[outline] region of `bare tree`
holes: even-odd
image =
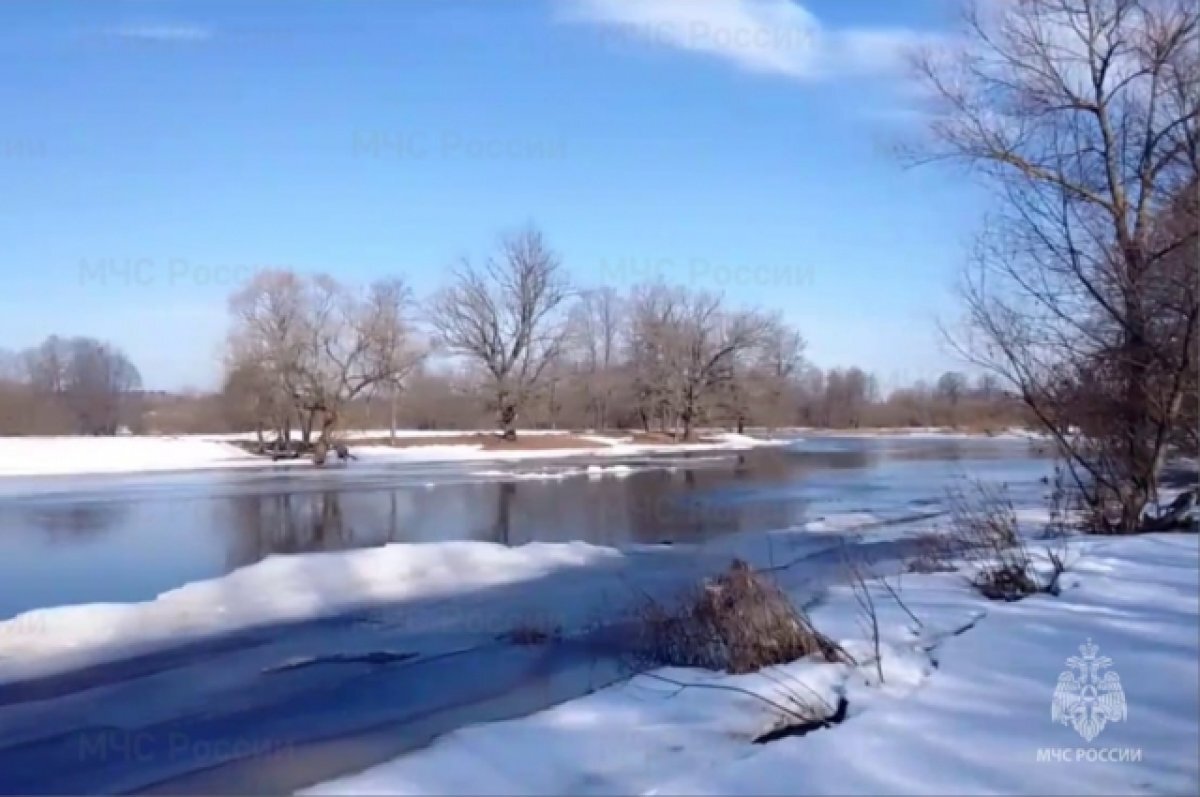
[[[656,412],[662,424],[684,439],[691,439],[695,425],[709,408],[709,404],[723,393],[737,376],[739,359],[749,355],[761,341],[768,324],[762,315],[751,311],[725,309],[719,296],[654,283],[637,291],[633,303],[631,337],[631,357],[635,362],[638,391],[644,403],[643,417],[648,417],[647,412]]]
[[[311,420],[301,409],[301,382],[304,363],[307,317],[304,279],[294,272],[283,270],[266,270],[258,273],[241,289],[232,296],[229,302],[233,325],[229,338],[226,371],[230,374],[240,370],[254,374],[257,389],[269,392],[262,399],[262,408],[274,408],[269,414],[279,440],[286,444],[290,439],[292,420],[299,419],[303,428],[303,443],[309,444]]]
[[[420,360],[421,352],[415,343],[406,309],[411,301],[405,285],[397,280],[378,282],[363,292],[351,290],[325,274],[307,278],[285,271],[272,271],[259,274],[230,300],[236,324],[230,336],[230,373],[240,370],[253,375],[255,385],[269,393],[258,405],[283,423],[279,437],[287,440],[291,413],[279,418],[281,405],[286,403],[302,423],[303,442],[307,445],[316,422],[321,424],[314,457],[322,462],[345,405],[375,389],[396,390]]]
[[[931,155],[958,159],[977,169],[995,190],[998,209],[962,282],[969,332],[956,338],[960,351],[1011,384],[1061,449],[1079,487],[1109,531],[1139,528],[1146,504],[1154,499],[1166,445],[1181,420],[1194,369],[1198,312],[1194,268],[1197,225],[1195,198],[1200,150],[1200,7],[1192,0],[1023,0],[1014,3],[978,5],[968,17],[964,47],[953,52],[927,53],[919,61],[920,72],[939,102]],[[1189,268],[1177,265],[1191,251]]]
[[[66,338],[51,336],[39,346],[26,352],[23,357],[30,387],[34,395],[59,405],[71,418],[72,432],[94,435],[113,435],[123,428],[133,429],[140,419],[138,393],[142,386],[140,373],[124,353],[107,343],[86,337]]]
[[[239,362],[235,359],[231,359],[226,369],[220,395],[221,412],[226,423],[233,429],[254,429],[260,447],[266,447],[264,433],[266,429],[278,430],[284,427],[292,409],[290,401],[271,384],[270,375],[256,362]]]
[[[957,426],[959,405],[963,399],[967,389],[967,380],[965,375],[956,371],[947,371],[940,376],[935,387],[936,396],[947,405],[950,422],[952,426]]]
[[[548,367],[561,353],[566,329],[562,314],[569,292],[559,256],[548,247],[540,231],[531,227],[503,239],[499,255],[490,259],[481,267],[464,260],[453,272],[452,282],[435,297],[428,317],[440,344],[474,362],[484,372],[494,399],[500,428],[506,440],[516,440],[516,423],[522,407],[542,381]]]
[[[582,292],[578,302],[571,310],[569,339],[579,373],[582,379],[585,405],[593,428],[601,430],[609,425],[613,397],[620,374],[620,359],[624,343],[623,324],[625,317],[624,303],[616,290],[609,286]]]
[[[427,347],[415,339],[414,325],[408,316],[412,301],[411,293],[404,281],[393,279],[376,282],[370,288],[361,325],[362,334],[370,340],[370,364],[379,376],[377,383],[371,387],[375,391],[383,393],[389,404],[389,440],[395,444],[400,396],[404,391],[408,380],[420,366],[427,354]]]
[[[852,367],[848,369],[832,369],[826,373],[823,398],[824,410],[824,425],[834,427],[846,427],[857,428],[863,423],[865,411],[868,405],[876,399],[877,389],[875,378],[858,367]]]
[[[765,316],[762,333],[750,370],[752,385],[751,391],[762,415],[766,418],[768,425],[773,426],[786,416],[789,405],[794,405],[797,392],[797,381],[804,363],[805,342],[799,331],[786,323],[780,313]]]
[[[630,363],[633,392],[639,416],[644,430],[650,432],[652,421],[657,421],[660,429],[665,431],[673,421],[673,411],[680,401],[679,352],[680,344],[678,332],[680,295],[663,284],[658,283],[638,287],[630,294],[629,333],[627,357]]]

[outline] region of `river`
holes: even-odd
[[[148,475],[9,478],[0,482],[0,620],[33,608],[79,603],[141,601],[188,582],[218,576],[270,556],[379,546],[392,542],[435,542],[462,538],[510,544],[577,540],[617,547],[633,544],[703,543],[722,535],[804,526],[829,530],[939,511],[952,483],[966,475],[1023,486],[1045,469],[1024,441],[976,439],[821,437],[746,452],[711,452],[622,458],[537,460],[521,462],[362,464],[322,469],[275,468]]]
[[[817,594],[840,578],[847,544],[879,567],[902,561],[911,535],[943,520],[947,490],[965,476],[1008,483],[1018,504],[1037,497],[1049,467],[1024,441],[821,437],[750,451],[643,457],[595,460],[389,465],[354,463],[343,469],[276,469],[146,476],[9,479],[0,484],[0,615],[9,616],[30,608],[96,601],[140,601],[194,579],[215,577],[272,555],[469,538],[503,543],[578,540],[621,547],[625,553],[592,566],[551,571],[529,581],[369,606],[330,617],[260,626],[121,655],[78,669],[0,684],[0,793],[284,793],[381,763],[466,724],[523,716],[629,676],[627,613],[646,594],[668,598],[728,563],[730,553],[758,540],[781,545],[779,578]],[[542,645],[513,645],[503,633],[530,616],[562,629],[562,638]]]

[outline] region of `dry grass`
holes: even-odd
[[[502,640],[516,645],[527,646],[542,645],[561,638],[562,632],[560,627],[546,627],[530,624],[521,624],[498,637]]]
[[[1039,592],[1056,593],[1058,577],[1063,569],[1061,559],[1052,558],[1055,572],[1049,584],[1042,584],[1033,571],[1031,555],[1019,532],[1017,519],[1012,503],[1002,488],[980,482],[972,482],[966,490],[953,491],[950,496],[951,523],[950,541],[976,568],[971,582],[981,594],[991,600],[1016,601]]]
[[[703,584],[681,604],[672,609],[649,599],[640,614],[636,650],[646,665],[697,667],[738,674],[745,673],[815,655],[827,661],[852,662],[851,658],[838,645],[815,629],[805,615],[797,609],[775,583],[740,560],[735,560],[727,571]]]
[[[953,543],[946,535],[938,533],[925,533],[916,538],[915,543],[917,550],[916,554],[907,562],[907,568],[909,572],[926,574],[944,572],[953,572],[958,569],[954,562],[955,549]]]

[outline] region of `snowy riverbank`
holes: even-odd
[[[0,683],[36,677],[135,655],[176,644],[262,626],[328,617],[364,606],[461,595],[486,588],[533,581],[555,571],[595,566],[621,556],[617,550],[579,542],[551,544],[538,543],[512,548],[492,543],[462,541],[427,544],[397,544],[344,552],[272,557],[219,578],[193,582],[141,603],[84,604],[32,610],[0,623]]]
[[[1061,596],[1037,595],[1013,604],[986,601],[967,586],[961,574],[908,575],[893,584],[919,623],[879,593],[884,682],[873,668],[799,661],[761,674],[730,676],[680,669],[655,671],[522,719],[463,728],[421,751],[310,790],[320,794],[615,794],[737,794],[1196,793],[1198,785],[1197,585],[1198,539],[1195,535],[1150,535],[1126,538],[1083,538],[1071,541]],[[1113,712],[1094,739],[1085,738],[1088,713],[1080,703],[1061,723],[1052,720],[1051,703],[1070,656],[1119,675],[1127,712]],[[758,746],[752,740],[779,724],[780,711],[726,686],[750,691],[778,702],[848,702],[847,719],[831,728]],[[861,660],[870,658],[855,594],[847,587],[833,587],[811,616]]]
[[[341,792],[832,792],[1195,791],[1196,763],[1179,752],[1196,744],[1196,536],[1073,539],[1060,597],[1035,596],[1014,604],[990,603],[965,586],[964,574],[896,575],[920,548],[911,537],[939,528],[933,514],[894,519],[889,509],[857,503],[786,528],[718,536],[701,544],[604,547],[576,542],[507,547],[485,542],[439,542],[273,557],[221,577],[197,581],[140,603],[75,605],[25,612],[0,626],[0,792],[136,791],[154,786],[179,793],[289,793],[302,788]],[[885,681],[880,685],[873,669],[798,662],[762,675],[736,678],[685,670],[658,671],[626,681],[628,665],[612,647],[646,594],[669,600],[738,557],[772,571],[796,603],[812,606],[814,621],[864,661],[870,659],[856,599],[844,585],[848,553],[888,575],[920,626],[877,589]],[[1109,762],[1037,761],[1040,750],[1093,749],[1070,727],[1050,722],[1050,701],[1065,659],[1089,638],[1113,659],[1128,701],[1128,717],[1104,730],[1102,749],[1142,750],[1140,761]],[[751,743],[780,717],[759,701],[721,689],[681,688],[664,680],[754,689],[769,697],[816,696],[830,706],[845,697],[849,718],[837,727],[761,745]],[[1035,492],[1015,492],[1025,533],[1038,535],[1047,519]],[[118,753],[134,741],[149,753],[136,759],[81,758],[78,751],[108,744]],[[548,644],[509,644],[509,633],[521,628],[560,630]]]
[[[216,436],[20,437],[0,437],[0,476],[56,476],[183,471],[240,468],[300,467],[311,466],[307,460],[276,462],[250,453],[233,442],[248,436]],[[535,448],[527,450],[491,450],[475,444],[438,444],[392,447],[381,445],[352,445],[352,451],[361,461],[388,462],[508,461],[571,457],[611,457],[673,452],[736,450],[781,443],[742,435],[724,433],[713,436],[709,442],[670,445],[634,443],[631,438],[584,436],[592,448]],[[454,436],[423,433],[405,433],[409,437]],[[361,435],[349,434],[351,440]]]

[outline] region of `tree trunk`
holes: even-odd
[[[321,431],[316,445],[313,449],[313,462],[318,465],[323,465],[330,449],[334,446],[332,433],[337,421],[337,415],[334,411],[324,410]]]
[[[396,443],[397,411],[397,396],[394,390],[390,397],[389,440],[389,444],[394,447]]]
[[[517,440],[516,422],[517,418],[517,408],[514,402],[505,395],[501,400],[499,416],[499,423],[501,430],[503,440],[511,442]]]
[[[302,436],[301,436],[302,447],[307,448],[311,445],[311,434],[316,412],[316,410],[310,410],[302,414],[301,427]]]

